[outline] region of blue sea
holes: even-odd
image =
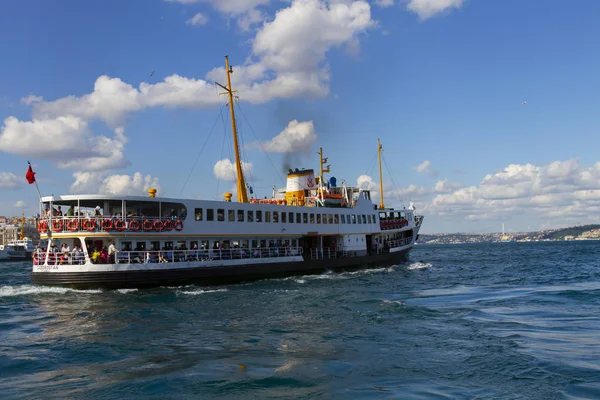
[[[600,242],[592,242],[513,243],[417,246],[405,264],[351,272],[268,280],[221,287],[184,286],[145,290],[85,291],[37,287],[29,284],[29,263],[0,263],[0,394],[1,398],[88,399],[213,399],[600,399]]]

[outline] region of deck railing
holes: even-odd
[[[408,237],[406,238],[399,239],[395,240],[392,240],[387,242],[387,247],[391,248],[395,248],[409,245],[412,241],[412,237]]]
[[[182,231],[184,224],[184,218],[174,217],[149,217],[145,216],[135,217],[80,217],[82,216],[68,217],[65,216],[42,219],[38,224],[38,231],[41,233],[51,231],[56,233],[65,232],[88,232],[92,233],[99,232],[137,232],[141,231],[148,232],[159,232]]]
[[[318,248],[311,248],[310,251],[310,256],[312,260],[325,259],[333,259],[337,258],[337,252],[335,248],[327,247],[320,247]]]

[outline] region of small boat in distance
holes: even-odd
[[[333,177],[325,179],[330,170],[321,148],[318,174],[312,169],[289,169],[285,192],[274,193],[271,199],[249,198],[239,151],[230,78],[231,68],[226,57],[227,86],[219,85],[229,97],[237,178],[237,202],[232,202],[233,193],[224,193],[224,201],[165,198],[156,197],[156,189],[149,189],[149,196],[75,195],[47,196],[40,199],[40,220],[38,226],[41,238],[48,245],[34,253],[31,279],[34,284],[67,286],[77,288],[132,288],[179,285],[191,283],[205,284],[238,282],[257,279],[394,264],[405,260],[413,247],[424,218],[414,213],[414,207],[398,210],[384,206],[381,166],[381,145],[378,140],[378,152],[380,187],[380,205],[374,204],[369,190],[340,183]],[[54,211],[59,206],[70,211],[60,216]]]

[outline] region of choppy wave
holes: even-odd
[[[433,266],[431,263],[416,262],[409,264],[406,268],[409,270],[414,270],[428,268],[432,268]]]
[[[192,290],[182,291],[184,290],[177,291],[178,294],[189,295],[199,295],[212,293],[227,292],[228,292],[228,289],[222,289],[206,290],[202,289]]]

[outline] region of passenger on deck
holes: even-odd
[[[108,261],[109,263],[113,263],[115,262],[115,258],[116,252],[117,251],[115,246],[114,241],[111,241],[109,246],[108,249]]]
[[[102,213],[100,212],[101,208],[100,206],[96,206],[95,208],[94,217],[99,218],[103,217],[102,216]]]
[[[71,205],[66,214],[67,217],[73,217],[74,215],[74,207],[75,206]]]
[[[56,214],[54,215],[59,216],[63,216],[62,209],[61,211],[61,206],[58,206],[56,212]]]

